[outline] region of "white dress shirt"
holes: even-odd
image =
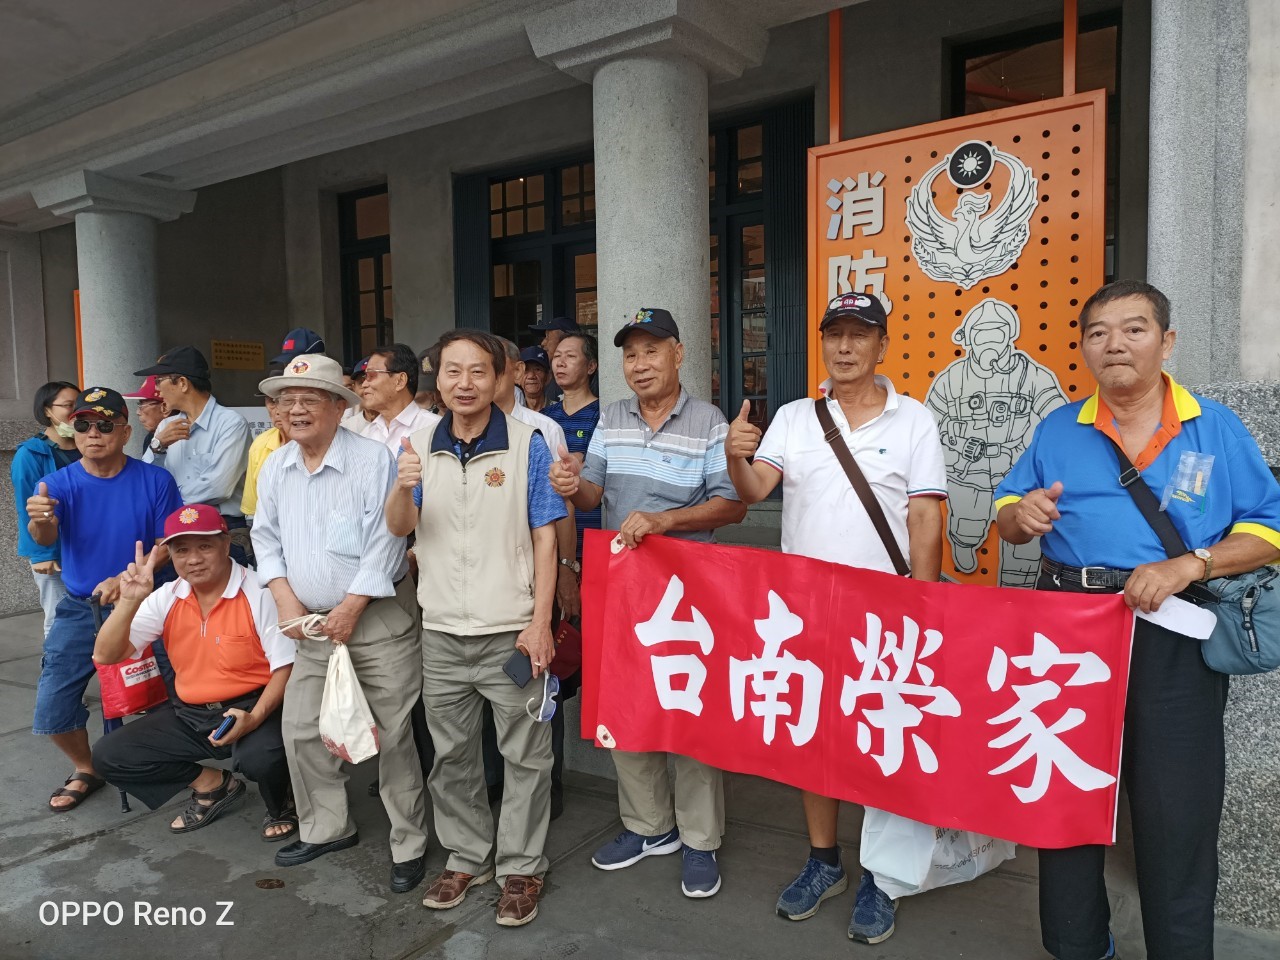
[[[380,414],[357,430],[359,434],[382,444],[395,456],[399,456],[401,440],[418,430],[425,429],[434,429],[441,421],[441,417],[422,408],[411,399],[405,408],[389,421]]]

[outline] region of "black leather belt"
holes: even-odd
[[[1073,585],[1077,585],[1087,590],[1100,590],[1115,591],[1123,589],[1133,570],[1096,566],[1076,567],[1060,563],[1047,557],[1041,557],[1041,567],[1044,572],[1058,581],[1066,581]]]
[[[212,711],[222,711],[238,705],[249,699],[257,699],[266,687],[262,687],[239,695],[224,701],[200,703],[187,703],[183,701],[185,706]]]

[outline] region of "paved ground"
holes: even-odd
[[[151,815],[135,801],[133,813],[121,814],[115,791],[103,790],[73,814],[46,813],[43,800],[67,772],[50,745],[29,735],[29,722],[39,664],[36,617],[0,619],[0,748],[6,761],[7,790],[0,794],[0,960],[84,956],[105,960],[322,957],[338,960],[506,960],[597,960],[842,957],[911,960],[930,958],[1040,958],[1034,854],[1027,852],[972,884],[931,893],[903,903],[894,939],[876,948],[852,944],[844,935],[853,892],[830,903],[807,923],[788,923],[771,913],[778,891],[794,874],[807,850],[794,791],[754,778],[730,777],[727,800],[730,822],[722,858],[724,890],[710,901],[689,901],[679,893],[679,857],[656,858],[619,873],[604,874],[589,865],[590,852],[619,828],[611,782],[572,774],[565,815],[551,826],[547,896],[534,924],[516,931],[496,927],[492,917],[498,889],[488,884],[453,911],[438,914],[420,906],[421,893],[394,897],[388,890],[387,822],[378,801],[364,795],[374,771],[369,764],[351,770],[350,790],[361,835],[360,846],[287,871],[272,866],[273,847],[256,839],[262,809],[255,791],[239,813],[186,837],[172,837],[165,828],[181,801]],[[1132,889],[1121,854],[1113,858],[1116,925],[1126,960],[1144,957]],[[1280,936],[1220,927],[1218,956],[1230,960],[1273,960],[1280,955]],[[122,922],[55,921],[55,910],[84,901],[121,904]],[[204,925],[156,927],[139,914],[150,908],[204,909]],[[841,830],[848,858],[856,850],[857,812],[850,809]],[[434,842],[429,851],[429,872],[441,870],[445,856]]]

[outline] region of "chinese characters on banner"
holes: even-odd
[[[1038,570],[1039,542],[1017,547],[1001,543],[994,532],[993,490],[1028,444],[1036,426],[1055,407],[1088,395],[1095,387],[1079,357],[1077,323],[1080,305],[1105,279],[1105,94],[1098,91],[819,147],[809,151],[809,287],[811,396],[824,378],[817,326],[828,300],[843,293],[866,293],[880,297],[888,314],[890,345],[882,370],[900,391],[925,403],[937,418],[948,471],[946,578],[962,582],[1031,587]]]
[[[638,549],[613,552],[610,533],[588,530],[584,566],[583,735],[606,747],[632,751],[660,750],[689,755],[721,769],[763,776],[818,793],[876,807],[939,827],[961,828],[1042,848],[1114,842],[1117,782],[1133,620],[1121,596],[1088,596],[931,584],[792,555],[649,536]]]

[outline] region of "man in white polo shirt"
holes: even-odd
[[[876,297],[854,292],[831,300],[820,324],[823,360],[830,378],[820,386],[821,400],[802,399],[781,407],[761,441],[761,431],[747,420],[748,402],[731,426],[725,443],[729,476],[744,503],[759,502],[783,483],[782,550],[788,552],[893,574],[897,566],[835,452],[834,443],[845,444],[881,507],[897,551],[915,579],[937,581],[940,575],[942,540],[941,501],[947,496],[944,457],[934,416],[918,401],[897,394],[891,382],[874,371],[885,356],[888,340],[886,313]],[[821,901],[843,892],[848,884],[836,840],[839,800],[804,792],[803,799],[811,846],[809,861],[778,901],[777,912],[788,919],[803,920],[815,914]],[[877,885],[870,871],[863,871],[849,930],[849,938],[875,944],[893,933],[895,904]],[[818,406],[825,408],[839,434],[828,444]]]

